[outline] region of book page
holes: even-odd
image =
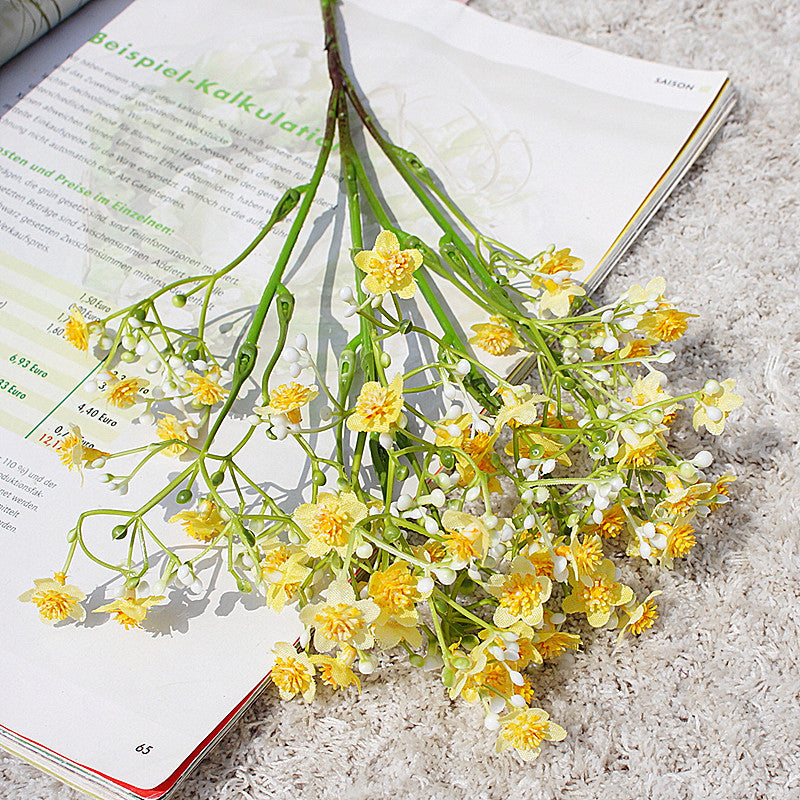
[[[145,433],[132,412],[105,405],[95,359],[63,341],[64,325],[72,306],[93,320],[188,275],[211,272],[233,259],[258,232],[285,189],[306,182],[319,151],[328,89],[316,0],[264,0],[256,16],[248,0],[205,2],[202,15],[190,0],[138,0],[0,119],[0,398],[0,594],[7,644],[0,655],[0,724],[79,763],[137,787],[158,786],[267,672],[273,641],[295,639],[300,629],[292,614],[273,616],[258,593],[240,596],[219,552],[207,554],[202,589],[193,595],[170,588],[166,602],[152,610],[142,630],[126,631],[95,610],[120,589],[89,561],[76,559],[68,579],[89,592],[86,623],[48,628],[16,597],[62,566],[67,536],[80,512],[119,504],[94,470],[82,477],[63,468],[56,450],[76,424],[88,445],[107,451],[138,446]],[[347,0],[341,7],[358,82],[392,138],[424,159],[478,228],[532,255],[552,241],[585,258],[589,275],[690,134],[724,78],[720,73],[670,71],[502,25],[448,0],[412,0],[399,6],[378,0]],[[335,158],[313,206],[314,225],[290,264],[285,280],[298,299],[292,330],[306,332],[325,372],[353,332],[336,305],[337,290],[350,280]],[[235,351],[238,332],[257,300],[287,230],[278,228],[223,284],[215,298],[209,333],[219,353]],[[293,442],[269,443],[261,433],[248,447],[275,499],[288,510],[307,499],[308,463]],[[401,227],[438,241],[418,204],[400,182],[376,167]],[[175,474],[177,464],[163,457],[137,477],[123,503],[134,509]],[[197,546],[169,521],[177,506],[159,508],[159,535],[188,554]],[[483,316],[440,287],[451,314],[464,333]],[[111,562],[122,555],[100,517],[86,531]],[[175,310],[169,324],[190,327],[197,305]],[[243,419],[261,394],[250,384],[236,414]],[[275,342],[278,325],[269,320],[261,341]],[[314,447],[326,452],[332,443],[321,435]],[[413,351],[396,363],[413,364]]]

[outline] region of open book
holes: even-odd
[[[92,471],[84,480],[64,469],[55,451],[75,424],[98,449],[120,449],[139,440],[140,428],[127,411],[99,404],[92,379],[97,363],[63,341],[63,324],[72,305],[89,319],[125,305],[178,277],[226,264],[253,237],[286,187],[305,180],[318,147],[328,88],[317,0],[264,0],[256,16],[249,0],[208,0],[199,15],[192,0],[138,0],[69,58],[0,119],[0,553],[0,594],[5,641],[0,657],[0,745],[98,797],[161,797],[167,795],[265,684],[273,642],[296,639],[301,627],[291,612],[273,614],[256,593],[243,597],[223,569],[193,594],[174,591],[139,630],[126,631],[92,612],[109,601],[117,587],[103,583],[88,599],[85,623],[44,627],[33,609],[16,598],[63,563],[67,532],[82,509],[110,506],[107,488]],[[522,251],[534,253],[550,242],[569,247],[587,263],[583,278],[591,288],[599,282],[720,125],[734,100],[726,75],[641,62],[502,24],[448,0],[345,0],[340,5],[358,83],[393,140],[422,157],[478,228]],[[330,337],[330,308],[341,237],[337,174],[331,169],[314,204],[315,229],[290,268],[290,287],[301,300],[295,319],[302,329]],[[267,239],[233,276],[215,302],[215,320],[245,315],[261,291],[260,277],[281,242]],[[278,460],[262,439],[262,459],[273,460],[275,489],[300,502],[309,479],[303,459]],[[405,229],[414,230],[421,211],[391,180],[384,188]],[[68,582],[87,587],[98,585],[92,565],[75,563]],[[172,465],[154,465],[142,488],[162,482]],[[181,534],[166,522],[177,509],[163,509],[164,539]],[[462,328],[482,320],[457,314]]]

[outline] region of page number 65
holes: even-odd
[[[152,746],[148,744],[140,744],[134,749],[138,752],[144,755],[148,754],[152,750]]]

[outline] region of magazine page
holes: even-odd
[[[77,515],[117,504],[99,471],[68,471],[59,450],[77,426],[84,445],[103,451],[138,447],[143,427],[129,409],[108,406],[95,359],[64,341],[65,324],[75,307],[90,321],[190,275],[212,271],[231,261],[258,232],[285,190],[306,181],[320,147],[327,91],[321,24],[316,0],[265,0],[256,16],[248,0],[214,0],[199,14],[191,0],[138,0],[0,119],[0,389],[4,413],[0,421],[0,593],[7,644],[0,655],[0,724],[27,739],[134,787],[162,784],[227,713],[266,675],[272,643],[296,638],[300,627],[291,615],[273,616],[257,591],[241,596],[221,554],[210,552],[191,592],[168,588],[166,602],[152,609],[141,630],[126,630],[96,611],[121,590],[87,559],[72,565],[68,581],[89,592],[86,622],[45,628],[19,596],[60,568]],[[689,73],[636,62],[502,25],[449,0],[413,0],[397,6],[377,0],[349,0],[341,5],[352,60],[362,89],[395,142],[419,154],[480,228],[532,255],[552,241],[585,259],[589,275],[693,130],[724,80],[722,73]],[[339,262],[344,237],[336,166],[331,164],[312,210],[317,222],[288,271],[287,283],[299,299],[292,328],[307,333],[318,358],[329,363],[352,334],[335,303],[347,277]],[[208,331],[220,352],[235,352],[237,333],[253,306],[282,241],[280,227],[218,287]],[[258,436],[249,447],[274,495],[289,508],[301,503],[310,478],[302,451]],[[132,510],[173,476],[180,464],[161,457],[132,482],[125,502]],[[387,181],[387,199],[406,228],[434,237],[404,186]],[[158,508],[159,535],[189,556],[200,548],[172,520],[179,507]],[[110,563],[120,560],[120,546],[100,517],[90,517],[85,530]],[[466,333],[480,314],[446,294],[451,315]],[[260,395],[254,384],[240,406],[243,420]],[[195,306],[189,302],[169,323],[189,325]],[[375,50],[390,23],[393,47]],[[269,321],[262,340],[275,341],[277,324]],[[157,554],[149,554],[154,576],[162,566]],[[321,435],[320,451],[332,445]]]

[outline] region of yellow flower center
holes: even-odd
[[[589,536],[576,548],[575,557],[576,564],[579,574],[590,573],[599,565],[603,558],[603,554],[602,545],[599,538],[595,536]]]
[[[479,555],[478,551],[474,548],[474,543],[480,534],[475,525],[470,525],[459,531],[450,531],[447,535],[447,540],[445,544],[447,551],[456,558],[463,560],[469,560]]]
[[[356,414],[360,417],[362,422],[368,425],[372,425],[384,423],[390,424],[397,420],[392,408],[395,399],[393,393],[389,387],[384,387],[377,385],[365,385],[359,397],[356,407]]]
[[[88,351],[88,327],[81,313],[77,309],[73,309],[70,313],[70,317],[66,324],[63,337],[76,348],[82,351]]]
[[[591,526],[590,530],[598,533],[604,538],[612,538],[618,535],[624,530],[625,522],[625,516],[621,506],[617,505],[609,509],[604,514],[603,521],[597,525]]]
[[[227,394],[227,390],[222,387],[214,380],[206,376],[195,375],[191,376],[187,376],[186,380],[190,383],[192,394],[202,403],[206,405],[212,405],[223,399]]]
[[[77,435],[70,433],[62,442],[59,446],[58,451],[60,460],[68,469],[72,470],[74,466],[81,466],[75,464],[73,453],[73,448],[81,443],[81,439]]]
[[[314,625],[328,640],[341,643],[351,640],[364,626],[364,621],[360,609],[345,602],[333,605],[326,606],[317,611],[314,617]]]
[[[554,565],[551,557],[548,551],[542,550],[526,557],[532,565],[536,575],[541,575],[553,579],[554,575]]]
[[[188,423],[179,423],[177,419],[174,415],[168,414],[159,420],[156,427],[156,433],[161,441],[178,440],[184,442],[188,441]],[[180,455],[186,449],[181,445],[176,443],[160,451],[165,455],[172,456]]]
[[[345,525],[347,519],[346,515],[335,505],[323,504],[316,508],[309,524],[309,529],[313,536],[325,544],[334,547],[344,546],[347,540]]]
[[[271,573],[280,572],[282,568],[288,560],[290,556],[289,549],[286,545],[279,545],[268,552],[263,558],[261,563],[262,577],[268,577]]]
[[[493,355],[499,356],[504,354],[513,344],[515,339],[514,332],[509,328],[500,325],[486,324],[478,335],[473,338],[473,343],[479,347]]]
[[[645,630],[651,627],[658,616],[657,608],[655,603],[651,598],[643,604],[643,612],[641,618],[629,626],[629,631],[635,635],[639,635]]]
[[[650,441],[634,447],[628,445],[625,455],[625,462],[635,467],[648,466],[654,463],[659,446],[657,441]]]
[[[121,381],[117,381],[106,391],[105,395],[106,399],[109,404],[119,408],[126,408],[133,405],[141,384],[137,378],[128,378]]]
[[[683,335],[687,328],[687,319],[688,315],[675,309],[661,309],[646,315],[645,322],[647,328],[660,339],[665,342],[675,341]]]
[[[513,616],[528,616],[540,605],[542,588],[535,575],[527,574],[511,574],[508,579],[500,596],[500,605],[504,608]]]
[[[312,676],[306,666],[297,659],[277,657],[275,661],[271,675],[273,681],[278,688],[289,694],[303,693],[311,686]]]
[[[579,591],[579,597],[584,603],[588,613],[593,614],[597,613],[601,614],[609,611],[612,605],[611,599],[615,584],[602,577],[595,580],[591,587],[583,586]]]
[[[672,557],[679,557],[684,556],[696,545],[696,539],[694,535],[694,530],[689,524],[685,524],[672,529],[667,548],[668,555]]]
[[[413,263],[404,252],[397,252],[385,256],[379,259],[371,259],[369,266],[369,272],[378,281],[382,284],[389,286],[402,284],[413,273]]]
[[[517,750],[527,750],[539,748],[542,741],[546,738],[549,728],[549,722],[544,720],[534,711],[527,711],[519,714],[505,724],[501,733],[502,737],[510,742]]]
[[[375,572],[372,576],[369,583],[369,594],[379,607],[388,613],[395,614],[413,607],[416,590],[416,580],[411,576],[404,564],[396,564],[382,572]]]
[[[551,635],[541,641],[536,643],[536,648],[544,659],[552,658],[562,653],[568,648],[577,649],[579,642],[577,636],[558,631],[554,631]]]
[[[48,620],[55,620],[59,621],[68,617],[76,603],[75,598],[66,593],[61,592],[54,590],[49,590],[36,593],[30,598],[38,609],[41,616]]]
[[[112,612],[117,622],[124,626],[126,630],[134,627],[141,628],[141,621],[130,616],[122,610],[117,610]]]

